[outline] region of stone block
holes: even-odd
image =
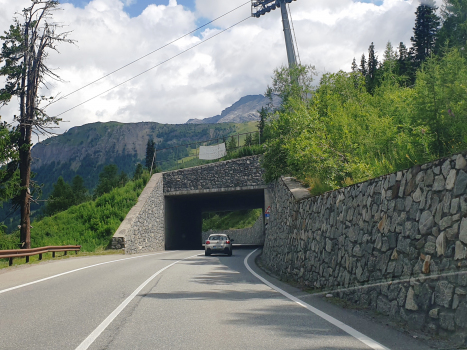
[[[415,295],[414,290],[411,286],[408,291],[405,306],[405,308],[408,310],[416,311],[418,310],[418,306],[415,301]]]
[[[433,186],[433,191],[442,191],[446,189],[445,183],[445,179],[444,179],[443,175],[438,175],[437,177],[436,175]]]
[[[438,305],[443,306],[447,308],[449,308],[452,300],[453,295],[454,287],[453,285],[446,281],[439,281],[436,285],[435,292],[434,297],[435,295],[435,303]]]
[[[456,159],[456,169],[464,169],[467,165],[467,163],[463,155],[459,154]]]
[[[460,241],[467,244],[467,218],[463,218],[460,226],[459,237]]]
[[[441,256],[445,254],[446,248],[446,238],[444,232],[437,237],[436,242],[436,251],[438,256]]]
[[[433,228],[434,221],[433,216],[431,212],[427,210],[423,212],[420,218],[419,223],[419,229],[421,234],[427,234],[431,233],[431,229]]]
[[[440,313],[439,318],[440,327],[446,330],[453,331],[455,330],[455,322],[454,315],[453,313],[444,311]]]
[[[461,170],[458,175],[456,180],[453,192],[454,196],[458,196],[465,193],[465,191],[467,184],[467,174],[463,171]]]
[[[467,327],[467,302],[463,301],[465,302],[460,303],[460,304],[457,308],[455,314],[455,321],[456,325],[460,327],[465,328]]]

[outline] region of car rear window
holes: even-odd
[[[226,236],[222,236],[216,235],[218,236],[211,236],[207,239],[210,240],[218,240],[223,241],[227,240],[227,237]]]

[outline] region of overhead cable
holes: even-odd
[[[61,98],[62,99],[67,97],[105,78],[131,65],[152,54],[174,43],[191,34],[212,23],[225,16],[250,3],[250,1],[248,1],[243,4],[220,16],[203,25],[168,43],[131,62],[105,75],[69,93]],[[51,104],[55,102],[54,100]],[[55,101],[58,102],[59,100]]]
[[[56,117],[60,116],[98,97],[103,95],[112,90],[138,77],[157,67],[158,67],[167,62],[183,54],[213,38],[219,35],[241,23],[251,18],[249,15],[248,17],[221,31],[204,40],[177,54],[169,58],[150,68],[120,83],[93,97],[88,99],[81,103],[55,116]]]

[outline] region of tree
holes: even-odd
[[[227,147],[227,151],[231,152],[232,151],[236,149],[237,147],[237,141],[236,141],[234,136],[231,136],[231,137],[228,142]]]
[[[122,170],[119,176],[119,180],[118,183],[119,187],[123,187],[124,186],[128,183],[129,179],[127,174],[123,171]]]
[[[142,178],[143,172],[143,167],[141,163],[138,163],[135,169],[134,175],[133,176],[133,180],[140,180],[138,179]]]
[[[372,42],[368,50],[369,53],[368,62],[367,86],[368,92],[373,93],[377,85],[377,79],[378,59],[375,50],[374,43]]]
[[[121,180],[121,176],[119,176],[118,169],[117,165],[111,164],[104,167],[102,171],[99,175],[99,181],[97,186],[94,192],[94,197],[98,197],[104,194],[109,192],[113,189],[118,187]]]
[[[48,100],[43,96],[39,96],[39,87],[46,84],[46,78],[57,80],[61,79],[45,64],[50,50],[57,50],[57,44],[62,42],[73,43],[74,41],[67,38],[69,32],[58,33],[60,26],[52,21],[52,13],[58,9],[59,1],[51,0],[32,0],[31,6],[23,9],[22,14],[23,20],[14,19],[14,23],[4,35],[0,37],[3,41],[0,58],[4,65],[0,68],[0,75],[6,78],[5,88],[0,89],[0,104],[6,105],[14,95],[19,99],[19,116],[14,116],[21,136],[18,140],[19,160],[18,164],[21,188],[19,198],[21,209],[21,219],[20,238],[23,248],[30,248],[30,203],[32,199],[31,182],[31,161],[32,133],[47,133],[49,124],[58,124],[59,118],[49,117],[45,111],[46,106],[41,107],[41,102]]]
[[[359,70],[364,77],[366,77],[368,74],[367,63],[366,58],[364,54],[362,54],[360,65],[360,69]]]
[[[19,172],[17,169],[17,164],[19,155],[19,151],[17,147],[19,135],[16,129],[12,129],[7,123],[0,123],[0,208],[3,206],[3,202],[7,201],[17,195],[19,188]]]
[[[268,109],[264,107],[262,107],[261,110],[258,110],[260,118],[259,123],[258,121],[259,140],[260,142],[264,142],[264,130],[265,126],[268,116]]]
[[[85,187],[83,178],[79,175],[76,175],[72,180],[71,188],[73,195],[73,204],[71,205],[78,205],[85,202],[89,199],[89,196],[87,188]]]
[[[252,138],[252,134],[250,133],[251,134],[247,134],[245,138],[244,145],[245,146],[251,146],[253,142]]]
[[[152,139],[148,139],[146,149],[146,153],[145,164],[147,169],[151,169],[151,167],[153,164],[154,155],[155,151],[155,143]]]
[[[61,175],[53,186],[53,190],[46,205],[45,211],[47,215],[53,215],[57,213],[65,210],[72,206],[74,201],[72,188],[69,184],[65,182]]]
[[[438,31],[440,23],[440,19],[436,13],[437,8],[434,0],[422,0],[416,11],[416,20],[414,29],[414,35],[411,39],[415,53],[415,63],[417,67],[431,55],[434,50]]]
[[[356,62],[356,60],[354,56],[352,63],[351,68],[351,69],[353,73],[355,73],[359,71],[358,66]]]
[[[438,52],[442,50],[444,46],[448,45],[456,47],[463,51],[464,55],[467,47],[467,1],[463,0],[444,0],[443,6],[441,8],[441,15],[443,22],[442,28],[438,31],[438,41],[437,45]]]

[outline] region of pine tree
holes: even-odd
[[[372,42],[368,50],[369,54],[368,63],[367,84],[367,88],[368,92],[373,93],[375,88],[376,88],[377,82],[377,77],[378,61],[375,50],[374,43]]]
[[[141,178],[143,174],[143,167],[141,163],[138,163],[135,169],[134,176],[133,175],[133,180],[137,180]]]
[[[250,133],[251,134],[247,134],[245,138],[244,145],[245,146],[251,146],[253,141],[252,140],[252,134]]]
[[[59,212],[63,211],[67,209],[73,205],[73,195],[71,187],[68,183],[65,182],[62,176],[60,176],[57,181],[53,186],[53,190],[49,197],[48,201],[46,205],[45,211],[47,215],[53,215]]]
[[[442,28],[440,29],[436,46],[437,51],[441,51],[448,43],[450,47],[454,46],[465,52],[467,48],[467,1],[463,0],[443,0],[444,4],[441,8],[441,15],[443,22]]]
[[[356,62],[356,60],[354,56],[352,63],[351,68],[351,69],[353,73],[355,73],[359,71],[358,66]]]
[[[227,145],[227,151],[231,152],[232,151],[236,149],[237,147],[237,142],[235,138],[233,137],[235,136],[231,136]]]
[[[260,119],[258,123],[258,127],[259,135],[261,142],[264,142],[264,130],[266,122],[268,115],[268,109],[263,106],[260,111],[259,109],[258,111],[260,115]]]
[[[152,139],[148,139],[146,149],[146,153],[145,164],[147,169],[150,169],[153,162],[154,155],[155,149],[155,143]]]
[[[433,53],[435,46],[440,23],[440,19],[436,13],[437,8],[434,0],[422,0],[416,11],[416,20],[414,29],[414,35],[411,39],[415,52],[415,62],[416,66],[420,66],[423,61]]]
[[[71,205],[77,205],[82,203],[88,200],[89,197],[88,192],[84,184],[84,181],[82,177],[78,175],[76,175],[72,180],[71,188],[73,195],[73,204]]]
[[[367,64],[366,58],[364,54],[362,54],[360,65],[360,71],[363,76],[366,77],[368,73]]]

